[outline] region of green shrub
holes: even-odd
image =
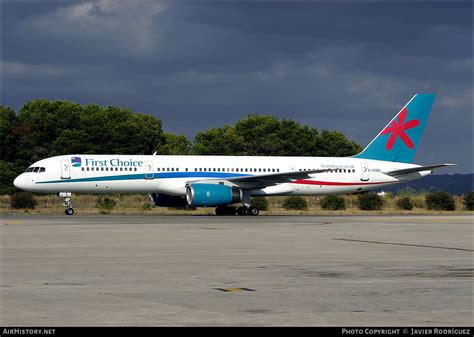
[[[303,198],[298,196],[290,196],[285,199],[282,206],[286,209],[291,210],[289,209],[296,210],[304,210],[308,208],[307,200]]]
[[[428,209],[431,210],[442,210],[451,211],[455,210],[455,201],[453,197],[449,194],[446,192],[435,192],[426,195],[426,204]]]
[[[414,208],[414,204],[411,198],[409,197],[402,197],[404,198],[400,198],[397,202],[397,206],[399,209],[406,210],[411,210]]]
[[[323,197],[320,203],[320,204],[323,209],[332,210],[344,210],[346,207],[344,198],[340,196],[330,195]]]
[[[11,207],[15,209],[34,209],[37,204],[37,202],[34,197],[32,193],[28,192],[24,192],[22,191],[20,192],[16,192],[12,194],[11,199]]]
[[[373,210],[380,210],[384,207],[384,202],[383,198],[375,193],[365,193],[363,194],[359,194],[358,199],[359,205],[359,209],[372,211]]]
[[[474,210],[474,191],[470,191],[464,198],[464,204],[466,209],[469,210]]]
[[[250,201],[250,205],[254,207],[257,207],[259,210],[266,211],[268,210],[268,202],[267,198],[263,197],[252,197]]]
[[[96,207],[100,209],[102,211],[109,211],[113,209],[116,205],[116,201],[112,199],[107,197],[99,196],[96,200]]]

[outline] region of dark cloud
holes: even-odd
[[[318,128],[337,129],[364,146],[416,92],[435,92],[439,94],[416,160],[421,163],[450,161],[461,164],[449,172],[472,172],[472,4],[467,3],[193,3],[129,2],[102,0],[97,2],[51,3],[4,3],[2,20],[3,36],[3,104],[19,108],[25,101],[37,98],[68,99],[84,103],[127,106],[134,110],[156,115],[163,120],[165,129],[190,136],[200,130],[234,122],[250,113],[263,113],[296,120]]]

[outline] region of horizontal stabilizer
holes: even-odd
[[[457,164],[453,164],[446,163],[442,164],[438,164],[425,166],[420,166],[411,168],[395,170],[382,173],[392,176],[398,176],[413,173],[424,171],[430,171],[438,168],[456,165]]]

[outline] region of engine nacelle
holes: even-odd
[[[242,201],[243,194],[242,189],[225,185],[215,184],[191,184],[186,186],[186,200],[189,206],[208,207],[226,205]]]
[[[185,198],[180,196],[174,196],[166,194],[157,193],[153,193],[152,192],[151,197],[155,206],[172,207],[182,207],[187,205]]]

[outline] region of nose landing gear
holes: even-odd
[[[67,215],[73,215],[74,213],[74,209],[72,208],[66,208],[65,213]]]
[[[74,210],[72,206],[72,204],[71,193],[67,192],[61,192],[60,194],[59,192],[59,197],[65,198],[64,199],[63,205],[65,208],[65,214],[68,215],[72,215],[74,214]]]

